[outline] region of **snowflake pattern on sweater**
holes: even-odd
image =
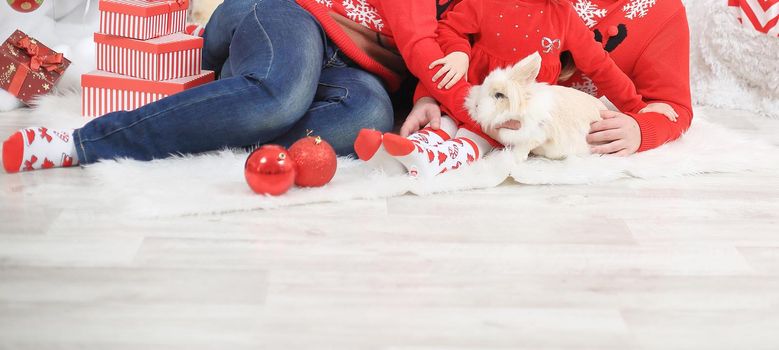
[[[329,8],[331,8],[333,7],[333,3],[332,0],[315,0],[316,2]]]
[[[590,78],[585,75],[582,75],[582,81],[580,82],[573,83],[570,87],[575,89],[593,96],[598,98],[598,88]]]
[[[625,17],[632,20],[636,18],[640,18],[646,16],[650,8],[656,4],[656,0],[632,0],[621,9],[625,12]]]
[[[607,13],[607,9],[599,9],[595,4],[588,0],[578,0],[574,6],[575,11],[584,22],[590,28],[594,27],[597,23],[596,19],[605,17]]]
[[[342,5],[348,18],[366,27],[375,29],[379,31],[383,30],[384,24],[383,19],[381,18],[376,9],[365,0],[343,0]]]

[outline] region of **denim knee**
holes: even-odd
[[[353,111],[352,115],[357,117],[360,122],[360,128],[371,128],[385,132],[390,131],[393,125],[394,118],[393,113],[392,103],[388,94],[385,88],[378,78],[372,75],[365,75],[360,79],[358,84],[353,85],[350,90],[349,102]]]
[[[270,93],[263,91],[271,88],[259,82],[255,81],[253,77],[244,76],[243,78],[252,81],[254,86],[249,87],[254,93],[255,97],[246,100],[245,116],[242,118],[243,122],[240,127],[248,138],[252,139],[251,143],[258,142],[267,142],[279,136],[288,130],[305,115],[312,101],[313,93],[310,89],[302,84],[282,93],[277,91]]]

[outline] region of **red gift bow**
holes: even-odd
[[[25,50],[31,59],[30,64],[30,68],[36,71],[42,68],[48,71],[56,71],[61,74],[64,71],[61,65],[63,58],[63,54],[54,52],[53,54],[43,55],[39,55],[39,47],[37,44],[33,43],[29,36],[24,36],[14,44],[17,48]]]

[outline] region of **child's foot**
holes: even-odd
[[[2,152],[2,160],[5,171],[9,173],[59,167],[68,167],[78,164],[78,158],[72,136],[72,131],[49,130],[43,127],[22,129],[13,134],[3,143]]]
[[[439,158],[437,154],[437,147],[438,143],[431,145],[428,143],[419,143],[403,137],[399,135],[387,133],[383,138],[383,145],[389,155],[401,163],[412,177],[430,177],[437,174],[436,167],[433,163],[437,163]]]
[[[436,174],[427,174],[426,168],[415,167],[415,163],[432,162],[436,157],[434,148],[452,137],[442,129],[437,130],[427,127],[405,138],[398,135],[389,133],[384,134],[383,145],[389,155],[401,163],[412,177],[420,176],[420,170],[423,176],[431,176]]]
[[[203,25],[196,23],[187,23],[185,27],[184,31],[186,34],[200,37],[203,37],[204,32],[205,28]]]
[[[395,159],[386,152],[382,144],[382,133],[376,130],[370,129],[362,129],[358,134],[354,144],[354,148],[358,158],[364,161],[371,167],[375,169],[379,169],[387,174],[394,175],[405,173],[405,168]]]
[[[412,177],[431,177],[476,161],[483,154],[492,149],[487,141],[475,134],[469,132],[468,137],[458,137],[433,146],[422,145],[412,142],[397,135],[389,134],[384,134],[384,145],[388,153],[392,155],[405,166]]]

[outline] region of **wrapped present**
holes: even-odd
[[[203,70],[199,75],[163,81],[150,81],[102,71],[95,71],[82,75],[81,83],[82,89],[82,115],[92,117],[101,116],[107,113],[120,110],[132,110],[147,104],[190,88],[214,81],[214,71]]]
[[[56,52],[17,29],[0,47],[0,87],[8,91],[25,103],[29,105],[34,97],[48,93],[60,78],[70,63],[62,54]]]
[[[189,0],[148,1],[144,0],[100,0],[99,4],[100,18],[100,33],[143,40],[154,38],[172,33],[184,31]]]
[[[203,39],[199,37],[178,33],[143,41],[134,39],[118,37],[95,33],[94,37],[97,51],[97,69],[144,79],[157,81],[174,79],[187,76],[198,75],[201,71],[201,54]]]

